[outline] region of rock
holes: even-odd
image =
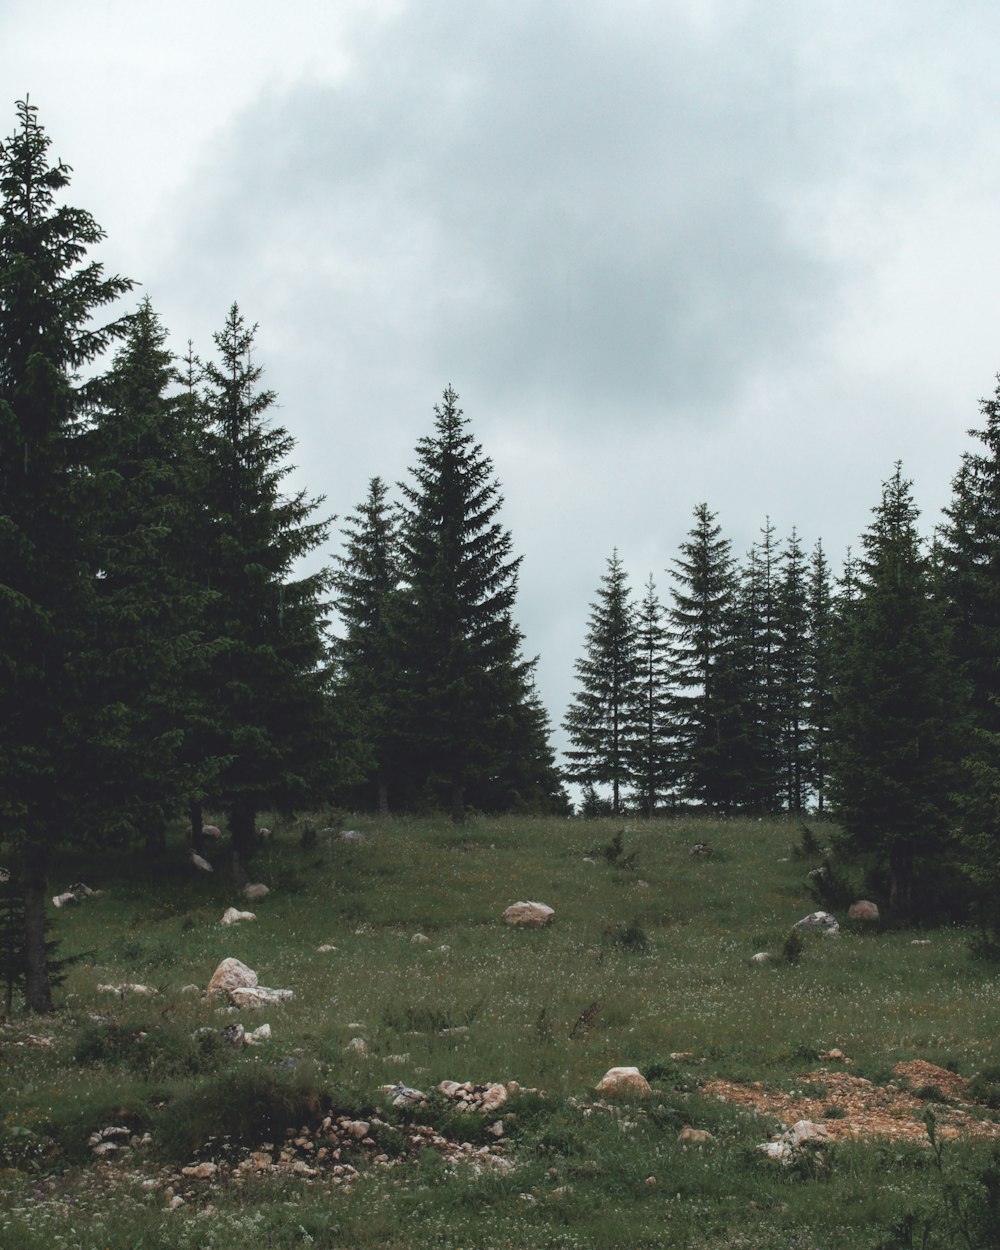
[[[256,1029],[245,1034],[244,1040],[247,1045],[256,1045],[271,1039],[271,1028],[270,1024],[266,1023],[260,1026]]]
[[[412,944],[427,944],[431,940],[425,935],[418,932],[413,935],[410,940]]]
[[[422,1105],[427,1102],[427,1096],[421,1091],[401,1084],[387,1085],[381,1087],[382,1092],[390,1094],[392,1105],[397,1107]]]
[[[214,871],[211,864],[201,856],[192,851],[190,857],[190,861],[194,867],[202,871],[209,872]]]
[[[202,825],[202,831],[203,836],[216,840],[221,838],[223,836],[220,828],[213,824]]]
[[[710,844],[703,842],[698,842],[691,847],[689,851],[689,857],[694,858],[706,858],[710,856],[712,852]]]
[[[685,1145],[700,1145],[709,1143],[715,1140],[713,1136],[709,1131],[705,1130],[696,1129],[690,1126],[685,1126],[678,1135],[677,1140],[678,1144]]]
[[[221,920],[222,924],[228,926],[243,921],[255,921],[257,916],[253,913],[248,911],[240,911],[232,907],[226,909]]]
[[[347,1049],[351,1050],[360,1056],[368,1055],[368,1045],[364,1038],[360,1036],[354,1036],[347,1045]]]
[[[193,993],[197,994],[201,993],[200,987],[192,983],[190,983],[183,986],[180,992],[184,994],[189,994]]]
[[[235,1023],[226,1027],[223,1031],[223,1035],[228,1042],[235,1047],[242,1047],[245,1043],[245,1029],[242,1023]]]
[[[251,987],[238,987],[229,991],[232,1004],[237,1007],[245,1007],[253,1009],[258,1009],[264,1006],[275,1005],[294,998],[294,991],[286,989],[275,989],[258,985]]]
[[[78,901],[75,895],[69,891],[52,897],[52,903],[55,908],[61,908],[68,905],[76,904]]]
[[[782,1135],[782,1139],[789,1141],[792,1146],[796,1148],[806,1144],[817,1145],[826,1143],[831,1140],[831,1135],[828,1129],[823,1125],[806,1120],[800,1120],[794,1124],[786,1134]]]
[[[651,1094],[651,1089],[646,1079],[637,1067],[621,1066],[610,1068],[595,1088],[598,1093],[613,1096],[645,1097]]]
[[[141,996],[154,996],[158,992],[154,987],[150,987],[143,984],[133,983],[122,983],[116,985],[102,984],[97,985],[96,989],[100,992],[107,992],[114,993],[122,997],[129,993]]]
[[[231,993],[233,990],[256,987],[258,983],[258,976],[254,971],[237,959],[231,957],[222,960],[216,969],[207,987],[207,994]]]
[[[213,1162],[203,1162],[198,1164],[187,1166],[182,1169],[182,1175],[193,1178],[200,1179],[209,1179],[215,1176],[218,1170],[218,1165]]]
[[[826,936],[834,936],[839,934],[840,926],[834,917],[825,911],[815,911],[794,924],[793,929],[803,929],[821,933]]]
[[[503,913],[502,918],[505,924],[512,926],[543,926],[551,923],[555,914],[554,909],[543,903],[530,901],[526,902],[518,902],[508,907]]]
[[[245,886],[243,890],[244,896],[250,900],[258,900],[267,896],[270,892],[268,887],[262,883],[252,883]]]
[[[347,1134],[355,1140],[360,1141],[367,1137],[370,1132],[371,1126],[370,1122],[358,1120],[359,1121],[347,1121],[341,1126]]]
[[[337,947],[330,944],[322,944],[317,949],[317,953],[327,953],[336,951]]]
[[[770,953],[765,951],[755,953],[750,959],[750,962],[754,964],[767,964],[773,961]]]
[[[258,837],[264,840],[269,839],[272,835],[272,831],[266,827],[260,827],[258,830]]]
[[[339,840],[345,842],[359,842],[365,840],[365,834],[357,830],[347,830],[339,832]]]
[[[802,1156],[806,1149],[818,1149],[833,1140],[829,1130],[823,1126],[807,1120],[800,1120],[774,1141],[757,1145],[757,1150],[787,1166],[797,1158]]]
[[[849,919],[877,923],[880,918],[878,906],[869,900],[858,900],[851,905],[848,913]]]
[[[478,1109],[484,1112],[492,1112],[508,1100],[506,1086],[498,1083],[489,1083],[478,1103]]]

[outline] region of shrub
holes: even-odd
[[[205,1078],[189,1086],[168,1102],[154,1134],[157,1146],[168,1158],[179,1161],[193,1157],[210,1143],[226,1142],[234,1146],[252,1146],[281,1138],[286,1130],[316,1117],[330,1101],[328,1094],[317,1081],[314,1066],[300,1062],[289,1070],[254,1060],[246,1060],[213,1077]]]

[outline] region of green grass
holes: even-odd
[[[268,898],[246,905],[229,886],[224,845],[209,847],[216,874],[193,874],[180,841],[159,865],[137,856],[60,862],[52,891],[80,878],[104,893],[52,916],[61,955],[74,957],[55,1017],[13,1022],[0,1037],[4,1093],[0,1141],[0,1247],[129,1250],[141,1246],[233,1250],[247,1246],[400,1247],[857,1247],[961,1244],[957,1211],[978,1220],[990,1150],[982,1144],[949,1142],[939,1161],[929,1149],[881,1143],[837,1145],[822,1169],[781,1169],[755,1152],[774,1124],[698,1091],[713,1076],[791,1088],[833,1046],[855,1059],[856,1073],[884,1082],[900,1059],[923,1058],[996,1088],[998,970],[969,956],[967,931],[845,931],[838,940],[807,935],[794,964],[781,958],[790,925],[813,908],[806,874],[820,859],[794,855],[795,823],[684,818],[658,822],[480,819],[458,828],[445,821],[318,815],[308,822],[322,833],[303,844],[304,823],[266,819],[276,836],[262,846],[253,873],[272,888]],[[173,1213],[165,1210],[165,1172],[200,1158],[230,1158],[332,1112],[379,1117],[392,1168],[367,1167],[350,1191],[294,1178],[223,1183]],[[433,1106],[411,1114],[392,1109],[379,1087],[399,1081],[429,1092],[443,1080],[514,1081],[543,1094],[518,1094],[502,1109],[510,1172],[481,1174],[428,1152],[411,1159],[403,1145],[410,1118],[477,1146],[490,1140],[483,1118]],[[183,987],[204,985],[227,954],[249,963],[264,985],[294,990],[293,1002],[237,1016]],[[635,1064],[652,1079],[654,1096],[632,1108],[595,1107],[594,1086],[609,1066]],[[86,1138],[111,1123],[152,1141],[126,1158],[95,1165]],[[543,930],[509,930],[498,919],[507,904],[536,898],[556,908],[556,923]],[[237,1054],[217,1033],[235,1020],[272,1027],[272,1041]],[[120,999],[95,987],[124,981],[155,986],[155,997]],[[679,1147],[677,1133],[688,1122],[714,1134],[706,1146]],[[218,922],[229,904],[256,911],[258,920],[226,929]],[[340,828],[360,828],[364,842],[341,843]],[[710,858],[688,856],[695,842],[711,843]],[[777,957],[769,966],[749,963],[759,949]],[[53,1039],[48,1049],[28,1044],[28,1033]],[[364,1055],[348,1047],[357,1034],[368,1044]]]

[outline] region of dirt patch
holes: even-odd
[[[1000,1138],[1000,1126],[984,1108],[965,1102],[968,1083],[965,1079],[920,1059],[895,1065],[894,1071],[900,1079],[882,1086],[846,1072],[823,1068],[800,1076],[804,1090],[785,1092],[766,1088],[762,1083],[741,1084],[717,1079],[704,1084],[704,1092],[721,1100],[750,1107],[789,1126],[804,1118],[824,1125],[834,1138],[859,1140],[878,1138],[927,1142],[924,1118],[927,1106],[933,1104],[939,1137]],[[936,1088],[949,1104],[916,1096],[915,1091]]]

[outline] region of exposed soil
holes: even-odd
[[[723,1080],[712,1080],[703,1085],[704,1092],[725,1101],[748,1106],[789,1126],[803,1119],[823,1124],[833,1138],[859,1140],[878,1138],[927,1142],[927,1131],[924,1118],[928,1106],[933,1106],[939,1138],[957,1137],[1000,1138],[1000,1125],[986,1108],[967,1101],[968,1080],[920,1059],[897,1064],[893,1070],[899,1079],[882,1086],[847,1071],[823,1068],[805,1074],[799,1078],[805,1090],[786,1092],[766,1088],[762,1083],[741,1084]],[[933,1088],[940,1092],[942,1100],[916,1096],[916,1092]],[[818,1087],[826,1092],[818,1097]]]

